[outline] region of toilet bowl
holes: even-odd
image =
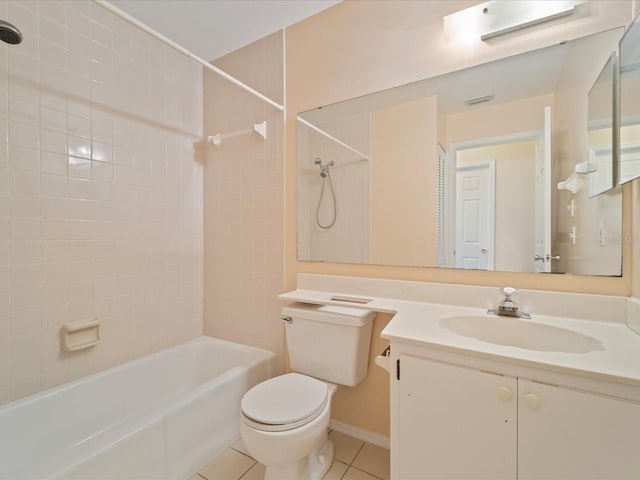
[[[334,454],[334,446],[328,439],[327,433],[331,411],[331,401],[338,385],[355,386],[366,376],[372,323],[375,313],[361,309],[301,304],[294,304],[283,308],[290,364],[291,368],[300,373],[290,373],[272,378],[255,386],[244,395],[241,404],[241,436],[248,451],[256,460],[266,466],[264,480],[320,480],[331,466]]]
[[[247,449],[257,461],[266,466],[265,480],[310,480],[321,479],[333,462],[334,446],[326,437],[330,416],[332,397],[337,387],[305,375],[290,373],[263,382],[252,389],[243,398],[241,408],[241,436]]]

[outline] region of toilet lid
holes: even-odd
[[[286,425],[299,422],[310,417],[315,417],[326,404],[328,389],[326,383],[307,376],[295,373],[289,373],[265,381],[255,386],[244,395],[241,404],[242,413],[251,420],[265,425]]]

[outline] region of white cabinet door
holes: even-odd
[[[565,388],[546,385],[519,379],[518,434],[518,480],[560,479],[565,480],[605,479],[610,480],[623,480],[640,479],[640,404]]]
[[[517,471],[516,379],[455,366],[410,356],[400,355],[400,377],[395,388],[397,402],[392,405],[395,423],[392,427],[392,478],[399,480],[456,479],[488,479],[495,480],[506,479],[515,480]]]

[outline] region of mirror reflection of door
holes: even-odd
[[[455,255],[457,268],[489,270],[494,270],[494,242],[495,160],[491,160],[467,162],[458,161],[456,165],[456,248]]]
[[[536,207],[538,200],[536,193],[536,157],[538,132],[524,132],[499,139],[482,139],[454,148],[456,177],[455,190],[455,231],[451,238],[455,240],[455,266],[461,268],[535,272],[536,268],[535,256],[536,250]],[[479,174],[478,165],[487,164],[487,159],[493,160],[494,177],[493,187],[489,187],[490,179],[479,177],[477,181],[472,179],[472,174]],[[476,182],[479,189],[472,194]]]

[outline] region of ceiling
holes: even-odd
[[[325,9],[339,2],[339,0],[157,0],[108,0],[114,5],[185,48],[204,60],[211,61]]]

